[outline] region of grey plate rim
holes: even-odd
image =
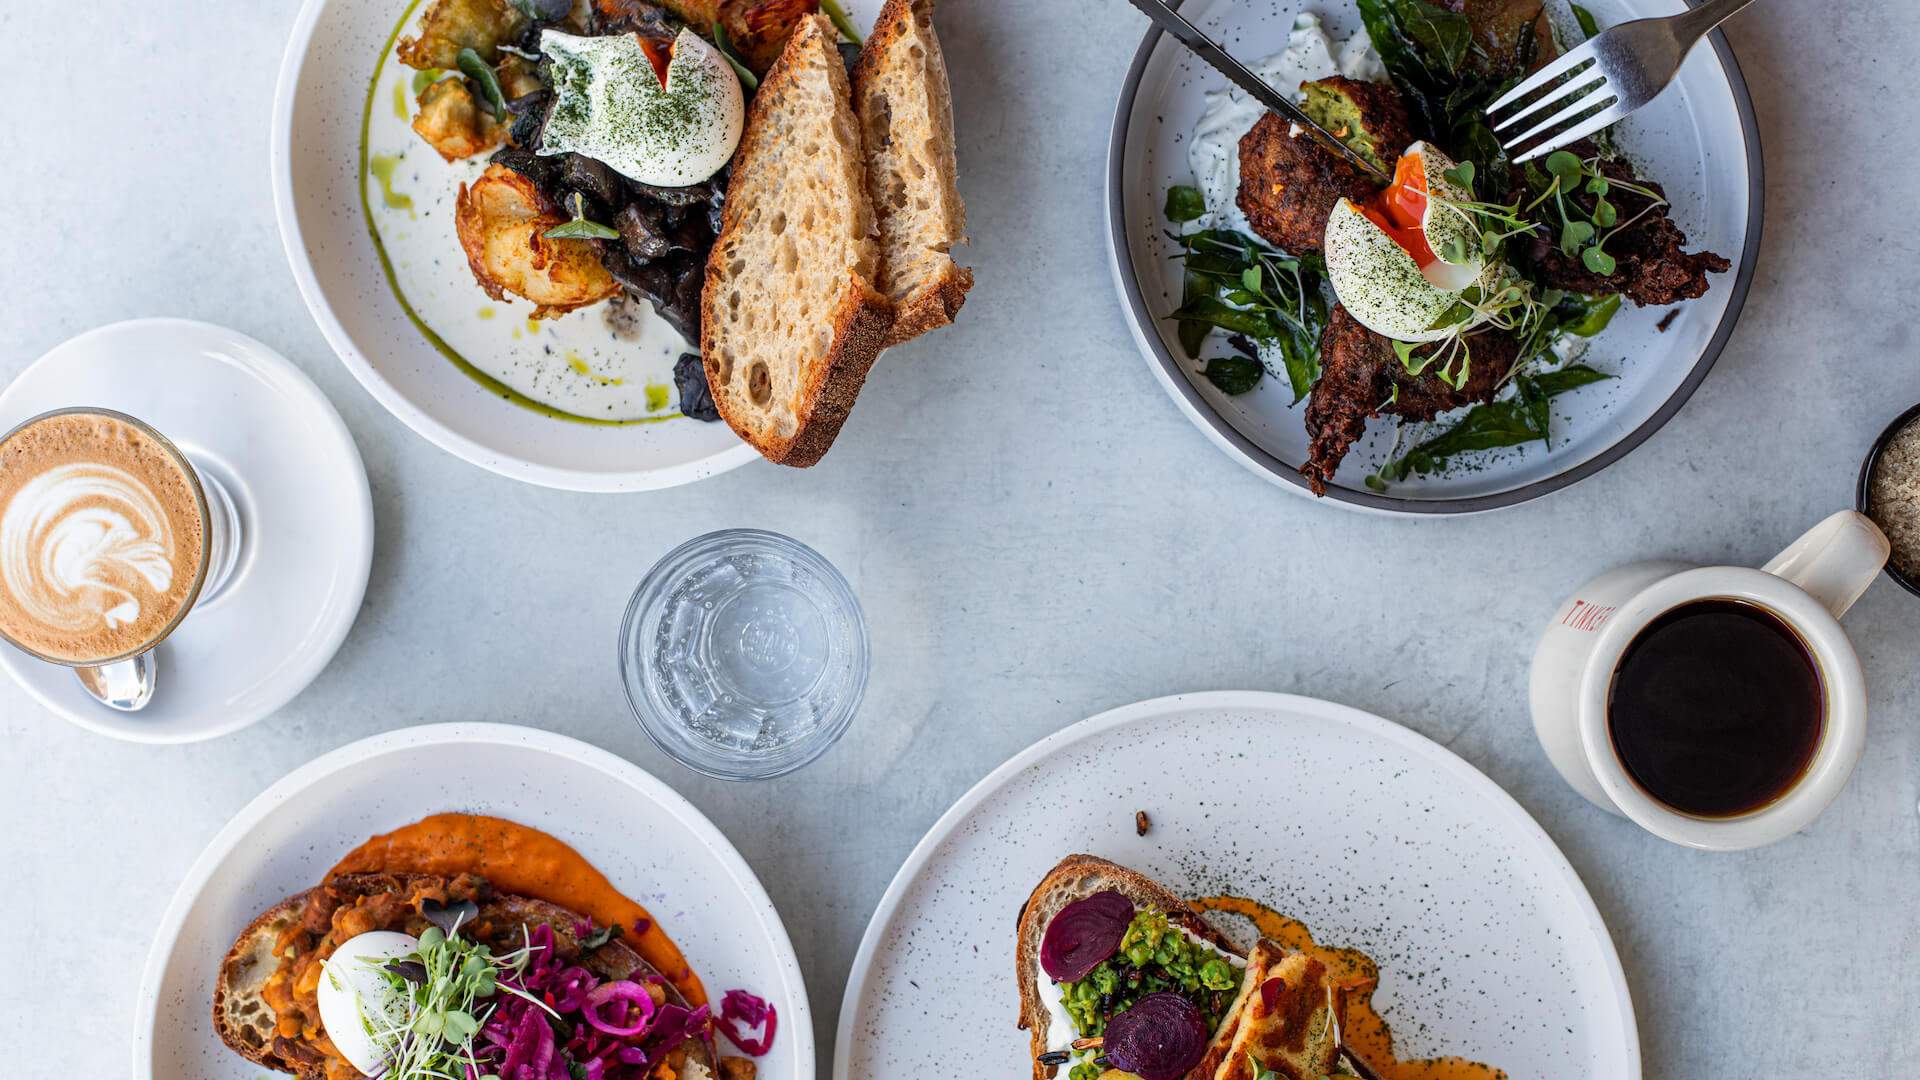
[[[1635,450],[1676,415],[1713,368],[1735,329],[1749,292],[1763,239],[1765,177],[1760,135],[1748,85],[1723,31],[1715,29],[1709,38],[1734,95],[1750,177],[1746,240],[1725,314],[1686,378],[1652,416],[1591,459],[1552,476],[1506,491],[1486,495],[1431,499],[1413,499],[1330,485],[1324,500],[1344,508],[1388,514],[1421,516],[1473,514],[1511,507],[1540,498],[1592,476]],[[1132,257],[1124,218],[1123,169],[1128,128],[1144,72],[1164,32],[1151,26],[1139,46],[1122,85],[1111,128],[1107,160],[1106,212],[1110,262],[1116,286],[1143,357],[1176,404],[1219,446],[1248,469],[1274,483],[1313,498],[1299,471],[1246,438],[1203,399],[1153,328],[1155,321],[1131,267]]]

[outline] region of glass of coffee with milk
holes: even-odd
[[[158,670],[156,649],[197,606],[216,599],[231,577],[242,543],[240,518],[228,493],[162,434],[133,417],[103,408],[67,408],[33,417],[0,438],[0,639],[44,661],[72,668],[87,690],[106,705],[131,712],[152,699]]]

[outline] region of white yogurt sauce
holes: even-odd
[[[1064,1006],[1064,993],[1060,984],[1054,982],[1043,969],[1036,965],[1035,980],[1036,994],[1046,1011],[1049,1019],[1045,1052],[1071,1051],[1071,1044],[1078,1036],[1072,1020]],[[1191,943],[1204,947],[1217,954],[1237,970],[1243,970],[1247,963],[1244,958],[1220,949],[1212,943],[1182,927],[1175,925],[1175,929]],[[1070,1065],[1062,1065],[1056,1075],[1056,1080],[1067,1075]]]
[[[645,421],[676,416],[672,369],[681,354],[696,351],[646,303],[632,305],[631,327],[616,335],[603,303],[548,320],[532,321],[533,304],[516,297],[494,301],[476,284],[456,235],[453,210],[461,182],[471,183],[486,168],[486,153],[449,164],[410,129],[411,118],[418,108],[412,87],[416,71],[400,64],[390,51],[378,68],[366,134],[368,173],[361,178],[373,227],[391,262],[394,286],[421,321],[474,368],[530,400],[574,416],[597,421]],[[394,205],[388,190],[411,205]]]
[[[1238,142],[1266,112],[1265,107],[1239,88],[1230,86],[1206,93],[1207,106],[1189,138],[1189,164],[1209,211],[1194,227],[1219,227],[1251,232],[1250,225],[1235,203],[1239,180]],[[1335,44],[1315,13],[1303,12],[1296,17],[1285,50],[1250,64],[1251,69],[1265,81],[1299,100],[1301,84],[1337,75],[1364,80],[1384,79],[1385,71],[1364,29]]]

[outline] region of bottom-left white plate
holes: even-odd
[[[350,744],[295,770],[250,802],[216,835],[188,873],[163,917],[142,978],[134,1027],[132,1075],[136,1080],[259,1080],[262,1069],[226,1049],[211,1028],[211,998],[216,969],[233,940],[259,911],[316,883],[335,861],[370,836],[442,811],[489,813],[544,830],[575,848],[626,895],[646,906],[684,952],[716,1001],[726,989],[744,988],[770,1000],[780,1015],[774,1046],[758,1063],[762,1080],[812,1080],[815,1074],[813,1027],[799,965],[782,921],[756,876],[724,835],[690,803],[650,774],[604,750],[552,733],[508,725],[452,724],[403,729]]]
[[[110,324],[68,340],[35,362],[0,395],[0,433],[39,413],[79,405],[122,411],[150,424],[201,462],[215,466],[236,502],[247,538],[231,584],[215,599],[197,606],[160,648],[158,682],[153,702],[138,713],[116,713],[88,697],[70,670],[0,645],[0,665],[47,709],[86,729],[130,741],[177,744],[232,733],[272,713],[303,691],[332,659],[354,622],[368,582],[373,548],[373,512],[364,466],[350,434],[330,402],[307,376],[271,348],[240,333],[199,321],[146,319]]]

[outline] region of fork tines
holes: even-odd
[[[1540,140],[1513,159],[1517,164],[1528,161],[1591,135],[1627,115],[1601,66],[1591,41],[1555,59],[1488,106],[1487,113],[1494,131],[1501,134],[1504,146],[1511,152]],[[1523,121],[1530,121],[1551,110],[1551,114],[1515,135],[1506,134]],[[1525,101],[1524,107],[1508,112]]]

